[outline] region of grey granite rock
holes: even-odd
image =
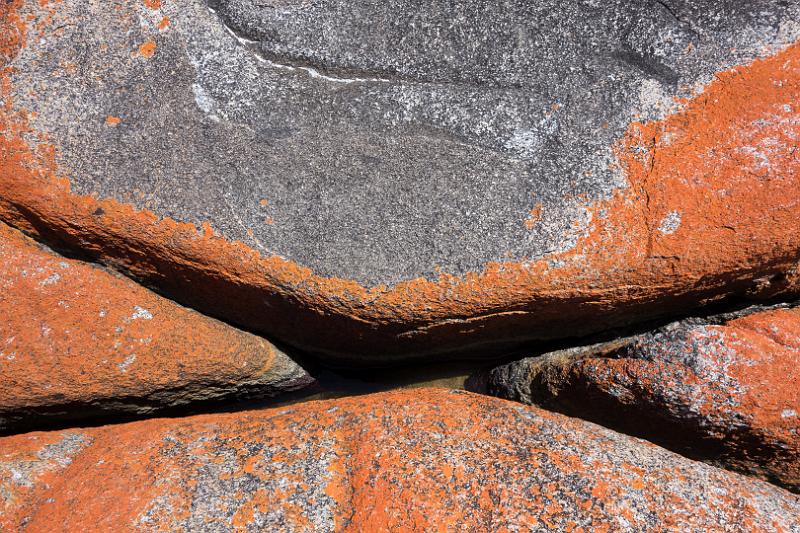
[[[20,51],[16,104],[38,112],[32,124],[51,135],[77,192],[116,198],[176,219],[200,223],[207,220],[225,235],[313,268],[316,273],[354,279],[366,285],[387,284],[444,271],[458,275],[498,260],[527,260],[572,247],[589,222],[582,201],[606,197],[627,183],[613,164],[612,144],[634,117],[659,117],[673,107],[672,96],[684,95],[710,81],[715,72],[764,54],[798,38],[798,2],[516,1],[415,2],[214,0],[213,9],[201,1],[165,2],[157,12],[138,2],[120,2],[116,11],[103,2],[64,2],[52,24],[63,29]],[[155,55],[147,61],[134,51],[153,37],[152,24],[166,14],[170,25],[157,35]],[[535,205],[542,204],[543,219],[531,232],[523,223]],[[115,129],[104,125],[106,114],[123,119]],[[73,76],[64,73],[63,62],[75,62],[79,71]],[[135,25],[119,21],[122,15],[139,20]]]
[[[116,276],[92,264],[63,257],[40,247],[0,222],[0,414],[0,433],[20,432],[56,424],[92,423],[113,417],[144,416],[246,398],[270,398],[306,389],[310,392],[317,383],[306,370],[277,347],[263,339],[211,319],[157,295],[122,276]]]
[[[0,213],[14,211],[6,220],[62,248],[72,248],[127,270],[182,303],[311,350],[344,356],[397,357],[511,344],[533,338],[575,335],[701,303],[708,297],[747,293],[753,277],[780,278],[799,254],[794,243],[765,241],[724,266],[703,263],[678,283],[641,275],[622,285],[616,278],[603,287],[603,271],[569,292],[554,283],[533,289],[504,279],[502,295],[489,284],[455,293],[444,287],[387,295],[386,291],[409,280],[475,274],[491,263],[544,261],[557,270],[605,214],[597,205],[632,187],[613,150],[632,121],[663,118],[681,107],[674,98],[698,94],[722,70],[782,51],[800,37],[800,4],[796,1],[529,1],[393,2],[194,0],[184,2],[123,0],[117,3],[64,1],[58,8],[21,1],[21,17],[31,20],[25,41],[8,65],[13,109],[29,110],[30,143],[51,142],[61,177],[69,178],[73,193],[122,202],[180,222],[209,225],[225,239],[241,241],[267,258],[282,258],[320,277],[337,277],[355,284],[323,294],[309,274],[280,277],[290,267],[262,268],[242,255],[229,262],[185,252],[185,242],[147,240],[152,229],[135,227],[137,242],[121,233],[126,221],[106,221],[101,207],[92,225],[74,218],[63,205],[33,206],[24,198],[0,189]],[[647,227],[664,235],[675,233],[682,215],[676,211]],[[627,267],[634,273],[670,272],[673,265],[645,262]]]
[[[286,408],[148,421],[58,432],[39,432],[0,439],[0,491],[5,505],[0,524],[4,530],[73,532],[96,529],[99,522],[105,530],[233,532],[240,531],[322,532],[371,531],[563,531],[578,530],[624,532],[655,531],[752,531],[797,533],[800,497],[766,483],[688,460],[658,447],[579,420],[537,409],[460,391],[430,389],[420,393],[398,392],[307,403]]]
[[[500,397],[515,400],[583,418],[654,442],[690,457],[769,480],[795,492],[800,492],[800,370],[800,306],[780,305],[766,308],[754,307],[732,314],[682,320],[643,334],[592,345],[570,348],[512,362],[472,378],[470,386]]]

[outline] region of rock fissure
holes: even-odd
[[[397,370],[391,368],[369,371],[369,378],[361,377],[357,367],[349,368],[343,367],[331,372],[322,367],[310,373],[317,384],[310,387],[311,381],[299,375],[297,383],[281,391],[266,392],[255,377],[252,384],[243,383],[216,390],[213,382],[193,384],[189,387],[180,389],[166,387],[147,396],[111,397],[105,400],[99,399],[84,403],[58,403],[40,408],[7,410],[2,415],[8,420],[14,420],[14,429],[1,431],[6,435],[34,429],[70,428],[73,423],[69,413],[75,411],[83,413],[83,423],[89,425],[103,425],[150,416],[151,412],[158,411],[163,416],[183,416],[222,409],[235,411],[256,406],[260,408],[276,405],[289,405],[317,398],[343,397],[393,389],[399,387],[436,387],[445,382],[457,388],[470,388],[469,382],[475,380],[490,363],[492,359],[476,360],[472,358],[460,361],[455,353],[453,362],[465,369],[456,377],[450,377],[449,371],[439,380],[424,363],[403,367],[401,383],[397,381]],[[709,324],[720,325],[728,321],[766,310],[791,308],[799,304],[793,302],[777,303],[742,308],[742,302],[726,302],[729,311],[718,309],[701,318],[695,314],[688,318],[670,317],[670,320],[682,320],[699,325]],[[467,318],[447,320],[397,334],[401,336],[420,334],[430,329],[452,325],[466,326],[494,316],[523,313],[513,310]],[[616,338],[611,345],[627,342],[633,334],[620,329],[596,334],[602,338],[608,336]],[[102,264],[92,262],[90,258],[77,259],[86,264],[107,268],[108,272],[128,282],[138,284],[136,280]],[[325,360],[313,355],[290,352],[291,357],[316,366]],[[585,340],[573,339],[557,342],[568,351],[585,344]],[[610,348],[601,352],[603,358],[622,358],[622,348]],[[176,404],[187,404],[186,408],[178,406],[164,409],[164,399],[183,397]],[[248,398],[274,395],[279,392],[283,395],[279,398],[254,402]],[[645,324],[630,327],[635,330],[646,330],[655,326]],[[500,358],[511,362],[520,355],[507,355]],[[294,389],[303,389],[293,395],[287,393]],[[47,251],[46,245],[40,244]]]
[[[645,439],[692,458],[760,478],[800,493],[800,427],[797,416],[800,405],[798,362],[800,355],[800,305],[796,302],[756,307],[705,318],[684,319],[650,331],[610,341],[550,352],[537,357],[517,360],[494,369],[480,379],[473,379],[474,387],[492,394],[589,420],[624,433]]]
[[[668,12],[671,17],[680,24],[687,29],[693,34],[698,37],[703,37],[703,33],[696,28],[694,24],[690,21],[686,20],[678,15],[677,11],[664,0],[654,0],[654,2]]]
[[[259,61],[271,67],[291,71],[301,71],[313,78],[339,84],[386,84],[475,88],[521,90],[525,89],[525,85],[520,83],[491,82],[487,80],[478,81],[458,80],[424,77],[411,77],[384,70],[372,70],[342,66],[331,66],[300,57],[292,57],[267,50],[264,42],[243,31],[235,29],[223,17],[209,0],[207,4],[207,9],[239,44],[257,57]]]
[[[308,61],[304,61],[294,58],[281,57],[277,54],[271,54],[264,50],[261,41],[253,39],[239,31],[235,30],[224,20],[210,2],[206,7],[212,15],[238,43],[257,57],[262,62],[274,68],[292,71],[303,71],[311,77],[334,83],[343,84],[395,83],[403,80],[381,77],[372,72],[365,72],[354,69],[336,69],[337,73],[350,74],[346,77],[334,73],[323,65],[318,65]]]
[[[795,531],[800,510],[800,203],[797,199],[800,75],[800,3],[781,1],[558,2],[275,0],[119,0],[113,7],[73,0],[0,0],[0,436],[0,529],[31,532],[59,530],[316,531],[714,530]]]

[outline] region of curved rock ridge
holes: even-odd
[[[22,435],[0,439],[0,526],[27,532],[99,530],[118,531],[438,531],[680,531],[729,530],[797,532],[800,498],[775,486],[683,458],[653,445],[586,422],[497,399],[460,392],[430,389],[414,393],[398,392],[320,402],[310,402],[288,408],[167,420],[151,420],[107,427]]]
[[[76,249],[159,288],[182,303],[340,361],[377,364],[440,353],[498,351],[528,340],[581,335],[730,297],[758,297],[796,291],[800,253],[797,144],[800,83],[799,6],[793,2],[686,2],[679,5],[614,2],[513,2],[504,8],[476,1],[462,2],[455,17],[436,1],[421,10],[401,1],[391,12],[375,3],[217,1],[212,12],[201,2],[120,2],[113,11],[94,3],[4,2],[0,125],[0,218],[55,246]],[[373,28],[408,38],[390,49],[374,41]]]
[[[607,343],[561,351],[519,361],[491,370],[488,379],[488,393],[587,419],[627,433],[646,438],[673,450],[734,470],[766,479],[800,493],[800,308],[791,307],[751,312],[730,320],[714,321],[692,319],[676,322],[656,331]]]
[[[305,387],[314,381],[301,367],[267,341],[204,316],[157,295],[126,278],[113,275],[97,267],[59,256],[43,249],[17,231],[0,223],[0,346],[0,432],[39,427],[52,420],[72,420],[123,413],[149,414],[159,409],[236,396],[271,396]]]

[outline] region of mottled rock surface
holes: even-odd
[[[462,392],[433,389],[301,404],[290,408],[168,420],[153,420],[92,429],[22,435],[0,439],[0,524],[6,530],[37,531],[131,530],[152,531],[529,531],[799,531],[800,498],[777,487],[684,458],[643,441],[624,436],[589,423],[521,405]]]
[[[181,302],[314,351],[373,363],[440,352],[497,349],[529,339],[571,336],[682,309],[725,296],[758,296],[796,289],[800,249],[797,146],[800,85],[800,5],[797,1],[599,1],[417,2],[215,0],[187,2],[123,0],[110,9],[102,2],[12,0],[1,5],[0,218],[56,245],[77,248],[149,282]]]
[[[303,369],[267,341],[204,316],[157,295],[126,278],[113,275],[93,265],[62,257],[41,248],[17,231],[0,223],[0,398],[0,432],[42,426],[46,418],[64,420],[122,413],[142,414],[193,402],[245,395],[271,396],[304,387],[314,381]]]
[[[594,421],[622,431],[647,438],[676,451],[732,469],[767,479],[800,493],[800,307],[756,311],[728,320],[687,319],[649,333],[608,343],[550,353],[540,357],[521,360],[493,370],[488,378],[488,392]]]

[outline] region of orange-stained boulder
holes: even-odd
[[[559,530],[564,531],[692,531],[727,530],[788,532],[797,527],[800,505],[798,496],[763,482],[689,460],[648,443],[579,420],[488,397],[436,388],[307,403],[286,408],[179,419],[159,419],[91,429],[29,434],[0,439],[0,527],[10,531],[314,531],[451,531],[490,532]]]
[[[0,3],[0,218],[58,247],[71,248],[142,280],[183,304],[334,359],[371,365],[469,350],[483,354],[538,339],[575,336],[685,310],[722,298],[764,297],[798,291],[800,139],[800,5],[782,0],[747,2],[698,0],[668,9],[665,2],[461,1],[461,17],[437,3],[285,0],[277,10],[244,0],[200,0],[150,2],[119,0],[111,10],[103,3],[12,0]],[[392,47],[374,36],[376,26],[400,36]]]
[[[681,453],[766,479],[800,493],[800,307],[750,311],[743,316],[714,319],[687,319],[646,334],[598,345],[552,353],[515,362],[493,370],[489,375],[488,390],[492,394],[529,403],[588,419],[628,433],[647,438]]]
[[[0,223],[0,403],[0,431],[41,424],[40,416],[74,419],[118,411],[147,414],[158,408],[241,394],[272,395],[309,384],[311,376],[267,341],[182,307],[124,278],[83,262],[65,258],[44,249],[15,230]]]

